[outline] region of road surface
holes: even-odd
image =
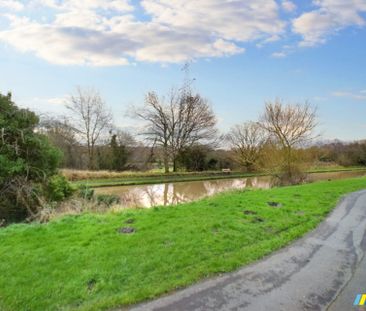
[[[333,311],[366,310],[366,307],[354,307],[353,302],[357,294],[366,292],[366,259],[364,255],[366,250],[366,191],[361,191],[351,194],[344,198],[324,222],[315,230],[289,246],[264,259],[237,271],[204,281],[182,290],[152,301],[129,308],[135,311],[159,310],[163,311],[196,310],[204,311],[213,310],[241,310],[270,311],[283,310],[287,311],[308,310],[328,310]]]

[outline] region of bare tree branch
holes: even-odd
[[[89,166],[90,170],[95,168],[95,158],[94,160],[95,147],[104,132],[108,130],[111,126],[112,120],[112,114],[106,107],[105,103],[100,96],[98,92],[92,89],[82,89],[79,87],[74,95],[71,96],[66,106],[71,113],[70,120],[79,138],[86,144],[88,149]]]
[[[294,179],[293,176],[296,169],[294,166],[294,149],[299,147],[305,143],[310,141],[315,138],[313,134],[314,130],[317,125],[316,118],[316,108],[313,108],[307,101],[303,104],[285,105],[281,100],[277,99],[273,102],[267,102],[265,106],[265,111],[260,120],[260,124],[263,129],[266,130],[273,140],[279,144],[284,152],[284,166],[285,174],[290,181]]]
[[[165,98],[160,98],[153,92],[148,93],[145,99],[145,106],[135,111],[135,115],[139,118],[147,122],[146,130],[143,132],[146,137],[163,148],[165,172],[169,172],[169,161],[173,161],[173,169],[176,170],[176,161],[179,154],[182,150],[200,142],[206,143],[215,138],[217,133],[216,127],[216,118],[211,108],[206,100],[202,98],[199,94],[193,95],[185,89],[183,91],[177,92],[172,89],[167,103]]]
[[[232,128],[227,136],[233,151],[235,160],[241,165],[245,167],[247,171],[252,171],[256,169],[257,163],[259,161],[263,147],[267,140],[267,136],[265,131],[258,123],[252,122],[247,122],[240,125],[237,125]]]

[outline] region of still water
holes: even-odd
[[[272,183],[270,176],[253,177],[232,179],[225,179],[201,181],[182,182],[148,185],[124,186],[95,188],[96,194],[113,194],[120,197],[122,207],[144,207],[146,208],[159,205],[169,205],[193,201],[225,191],[239,189],[243,189],[248,187],[265,189],[271,187]],[[323,180],[330,180],[355,177],[362,176],[366,176],[366,171],[356,171],[352,172],[313,173],[308,175],[308,182]]]

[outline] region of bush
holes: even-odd
[[[81,185],[79,188],[79,196],[84,199],[89,201],[93,199],[94,195],[94,190],[89,187],[90,186],[85,185]]]
[[[188,171],[203,171],[207,169],[206,156],[207,152],[207,148],[206,147],[197,145],[199,146],[195,146],[188,148],[187,148],[180,152],[180,153],[177,159],[178,163],[182,166]]]
[[[61,153],[49,143],[46,137],[38,133],[36,129],[39,123],[39,119],[36,114],[26,109],[20,109],[11,101],[11,93],[5,96],[0,94],[0,206],[0,219],[4,219],[8,222],[17,221],[36,218],[40,211],[45,200],[47,185],[50,178],[57,173],[57,167],[61,157]]]
[[[274,184],[277,186],[283,186],[296,185],[304,183],[307,177],[305,170],[298,165],[292,165],[290,168],[286,166],[287,167],[282,168],[280,172],[277,175],[275,179]]]
[[[78,196],[88,201],[92,201],[97,203],[99,205],[103,204],[109,207],[110,206],[114,204],[118,204],[120,203],[120,199],[119,197],[115,195],[103,194],[95,195],[94,189],[93,189],[88,186],[84,184],[79,187],[79,191]]]
[[[51,177],[48,184],[47,191],[47,196],[50,201],[54,201],[58,202],[63,200],[69,197],[74,193],[75,189],[66,179],[64,176],[58,175],[54,175],[56,176]]]
[[[110,206],[114,204],[119,204],[120,202],[120,198],[118,196],[114,195],[104,194],[99,194],[101,195],[97,195],[97,203],[100,204],[104,204],[109,207]]]

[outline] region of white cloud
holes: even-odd
[[[278,12],[278,6],[276,2],[271,0],[249,0],[245,1],[235,0],[202,0],[198,1],[192,0],[144,0],[140,3],[145,9],[147,13],[153,17],[153,21],[178,29],[190,32],[212,34],[227,40],[247,41],[270,36],[283,32],[284,22],[279,19]]]
[[[356,92],[337,91],[336,91],[332,93],[333,96],[338,97],[344,97],[349,98],[355,100],[360,100],[362,101],[366,100],[366,95],[364,91]]]
[[[66,101],[67,103],[68,97],[64,96],[66,97],[57,97],[49,98],[45,101],[51,105],[65,105]]]
[[[281,4],[283,9],[288,12],[292,12],[296,10],[297,6],[291,1],[287,0],[283,0]]]
[[[19,106],[23,108],[27,108],[35,112],[40,115],[51,113],[60,115],[65,114],[66,110],[65,105],[64,105],[67,98],[66,96],[64,97],[54,97],[50,98],[44,97],[37,97],[29,98],[15,97],[14,100]]]
[[[323,102],[328,100],[328,98],[323,96],[314,96],[312,99],[315,101],[319,102]]]
[[[279,51],[281,52],[275,52],[271,54],[272,57],[277,58],[285,58],[287,55],[287,53],[283,51]]]
[[[86,10],[95,9],[112,10],[116,10],[122,12],[126,12],[131,11],[134,9],[132,5],[130,5],[128,0],[89,0],[85,1],[79,0],[66,0],[62,1],[56,0],[34,0],[38,5],[52,8],[62,10]]]
[[[317,7],[315,10],[301,14],[299,17],[293,20],[292,27],[293,31],[303,37],[300,46],[312,46],[326,42],[327,38],[331,35],[344,28],[350,26],[365,26],[365,20],[361,15],[366,12],[366,0],[314,0],[313,3]]]
[[[24,7],[23,3],[19,2],[21,1],[11,0],[0,0],[0,9],[6,9],[14,11],[19,11],[23,9]]]
[[[119,57],[109,49],[118,48],[117,46],[111,47],[97,46],[104,43],[102,39],[107,40],[104,36],[101,38],[99,33],[94,31],[74,28],[64,28],[53,25],[41,24],[33,22],[26,18],[20,18],[12,16],[12,29],[0,32],[0,40],[8,43],[20,51],[25,52],[33,52],[39,57],[55,64],[66,65],[91,64],[97,66],[120,65],[127,64],[127,60],[123,57]],[[100,49],[104,48],[108,50],[100,52]]]
[[[113,1],[103,0],[80,1],[74,0],[61,1],[55,0],[29,0],[28,7],[43,7],[51,12],[46,19],[32,19],[26,15],[7,13],[9,21],[8,27],[0,32],[0,40],[23,52],[30,52],[51,63],[65,65],[84,65],[103,66],[124,65],[134,61],[157,62],[163,63],[180,62],[196,58],[222,57],[245,52],[244,43],[252,41],[269,42],[278,40],[283,33],[286,25],[279,17],[279,5],[273,0],[199,0],[143,0],[140,4],[147,18],[139,20],[130,1],[126,0]]]

